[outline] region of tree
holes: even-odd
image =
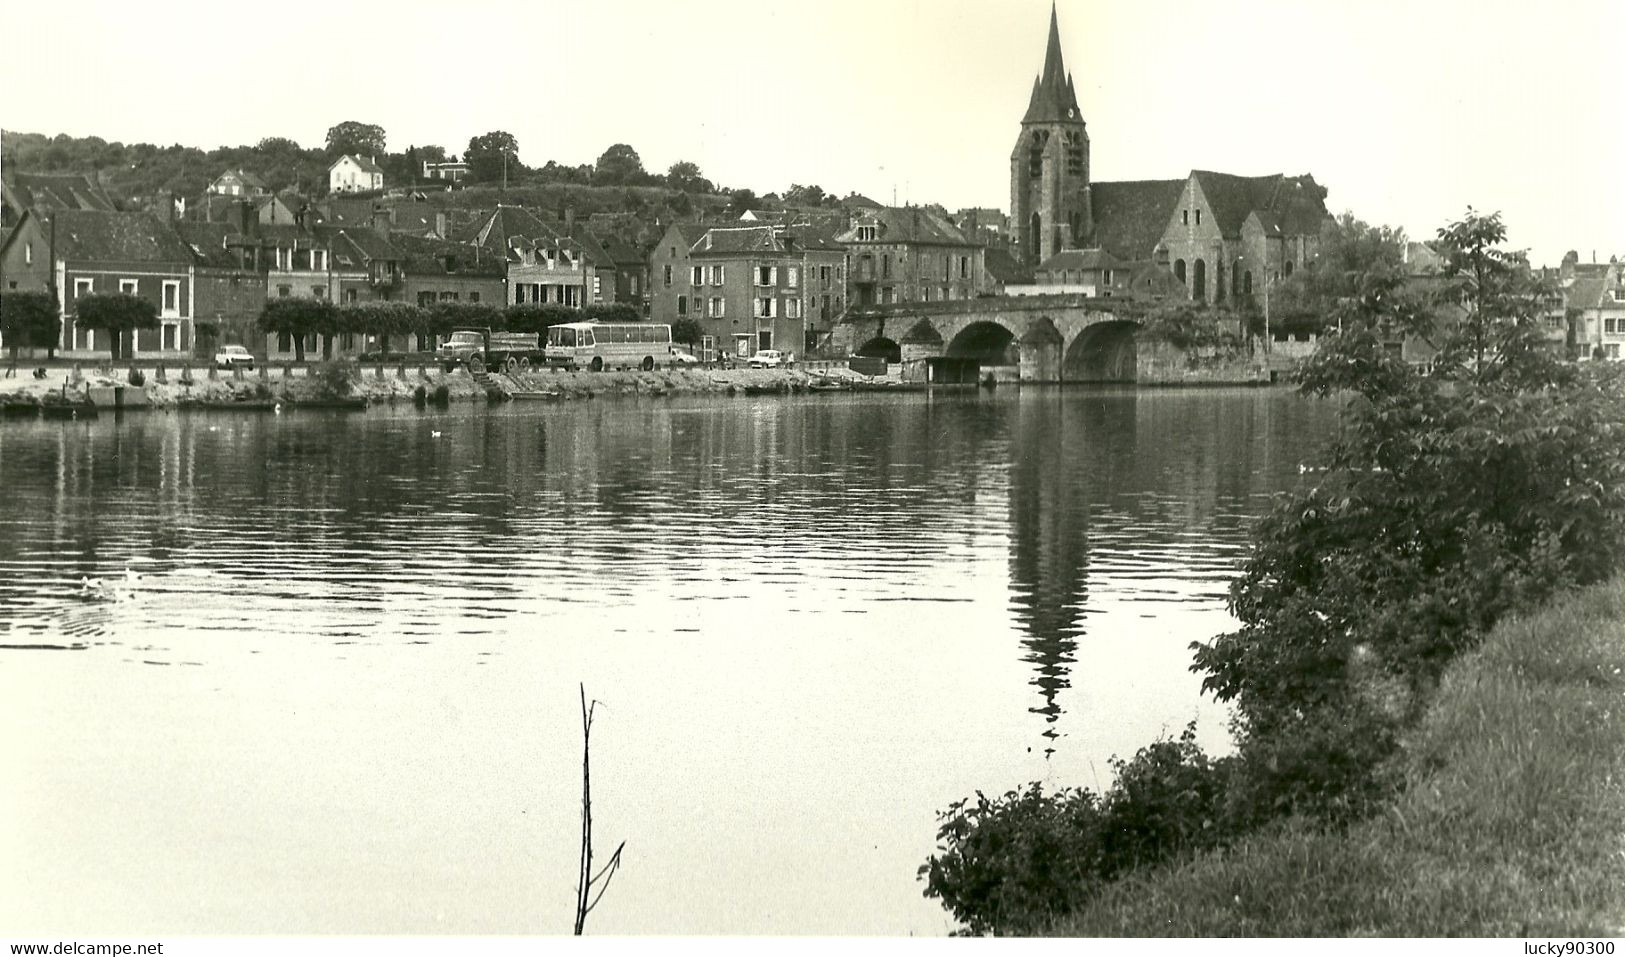
[[[305,337],[330,331],[338,325],[337,307],[326,299],[290,298],[268,299],[258,319],[259,329],[268,334],[290,337],[295,348],[296,362],[305,362]]]
[[[506,177],[521,171],[523,167],[517,162],[518,143],[514,135],[498,130],[471,138],[463,159],[469,164],[471,175],[482,182],[506,182]]]
[[[628,144],[615,144],[610,147],[598,158],[594,170],[593,181],[594,185],[639,185],[645,182],[647,177],[640,158],[636,151]]]
[[[157,306],[149,300],[125,293],[96,294],[79,297],[76,302],[76,321],[87,327],[106,330],[112,337],[111,355],[116,362],[127,354],[125,346],[125,333],[140,329],[157,328],[160,324]]]
[[[1507,615],[1531,609],[1558,590],[1595,582],[1619,570],[1625,546],[1625,378],[1612,363],[1579,366],[1556,362],[1539,335],[1540,282],[1499,246],[1506,235],[1498,217],[1469,212],[1463,220],[1438,231],[1446,265],[1440,301],[1428,302],[1407,289],[1404,276],[1379,268],[1360,276],[1337,307],[1343,332],[1330,335],[1298,375],[1302,390],[1313,396],[1350,393],[1343,429],[1305,485],[1280,501],[1254,532],[1252,549],[1229,599],[1240,629],[1194,648],[1204,690],[1236,705],[1240,769],[1230,803],[1265,818],[1298,811],[1328,818],[1360,813],[1382,792],[1376,771],[1420,713],[1445,666]],[[1425,375],[1385,347],[1394,334],[1432,338],[1440,346],[1433,375]]]
[[[816,207],[824,204],[827,198],[825,191],[820,187],[815,185],[807,186],[793,184],[784,195],[784,201],[787,205],[794,206]]]
[[[291,155],[299,153],[302,149],[297,142],[289,138],[273,136],[263,138],[258,142],[255,148],[260,153],[280,155]],[[329,136],[333,135],[330,130]]]
[[[711,182],[704,178],[698,165],[689,161],[677,161],[672,164],[666,175],[666,183],[670,188],[685,192],[711,193],[714,188]]]
[[[732,190],[728,207],[729,212],[736,216],[741,215],[746,211],[758,205],[758,199],[752,190],[744,188]]]
[[[60,331],[60,321],[55,296],[48,292],[8,292],[0,295],[0,333],[10,346],[11,364],[15,369],[20,348],[26,346],[31,348],[46,347],[50,356],[54,351]]]
[[[673,341],[689,345],[691,348],[703,338],[703,331],[699,322],[691,317],[684,317],[674,321],[671,326],[671,333]]]
[[[354,154],[369,156],[379,155],[385,152],[386,137],[384,128],[374,124],[365,124],[358,121],[346,121],[329,128],[326,137],[326,148],[329,155]]]
[[[1385,226],[1371,226],[1346,211],[1324,230],[1318,254],[1311,268],[1300,269],[1289,279],[1271,289],[1273,322],[1279,331],[1321,333],[1332,324],[1339,305],[1359,295],[1362,284],[1368,284],[1377,276],[1402,277],[1405,269],[1406,237],[1402,230]],[[1263,263],[1250,266],[1259,271],[1258,282],[1263,282]],[[1262,285],[1254,285],[1255,300],[1262,295]],[[1232,291],[1244,295],[1245,287]]]

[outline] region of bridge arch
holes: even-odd
[[[1067,349],[1063,366],[1063,374],[1066,381],[1085,382],[1135,382],[1137,377],[1137,356],[1135,336],[1140,324],[1129,320],[1112,320],[1091,325],[1082,330]]]
[[[876,336],[866,341],[856,350],[855,354],[864,357],[882,358],[891,363],[901,363],[901,347],[896,341],[884,336]]]
[[[1016,333],[1001,323],[990,320],[978,320],[967,325],[954,335],[947,345],[946,356],[954,358],[977,359],[982,366],[1010,366],[1019,364],[1019,348],[1016,343]]]

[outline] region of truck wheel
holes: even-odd
[[[486,372],[486,366],[481,356],[477,355],[471,355],[467,361],[467,366],[470,373],[476,375]]]
[[[518,372],[520,365],[520,360],[516,357],[510,357],[506,361],[504,365],[505,371],[509,374],[513,374]]]
[[[518,367],[521,372],[529,372],[531,368],[531,363],[528,357],[522,357],[518,359]]]
[[[641,367],[644,372],[648,372],[654,370],[655,362],[652,356],[647,356],[643,358]]]
[[[595,356],[591,361],[590,366],[591,371],[596,373],[602,371],[604,367],[604,363],[602,357]]]

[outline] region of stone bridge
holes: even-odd
[[[1011,296],[951,301],[903,303],[852,310],[834,329],[832,346],[849,354],[875,356],[906,364],[936,356],[979,360],[982,366],[1010,368],[1024,382],[1131,382],[1137,379],[1136,331],[1149,306],[1126,298],[1098,298],[1080,295],[1042,296]]]

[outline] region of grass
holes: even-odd
[[[1338,834],[1320,832],[1303,821],[1289,821],[1228,848],[1124,879],[1045,931],[1058,936],[1619,936],[1625,929],[1625,579],[1560,598],[1545,611],[1500,625],[1479,649],[1451,666],[1429,713],[1405,746],[1402,771],[1408,786],[1386,812]]]

